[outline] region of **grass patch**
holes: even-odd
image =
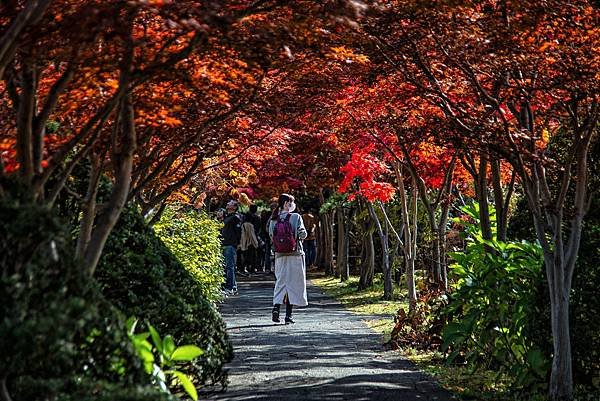
[[[545,394],[527,395],[511,393],[509,389],[511,379],[505,376],[498,376],[497,372],[483,369],[474,370],[472,366],[460,365],[446,366],[445,361],[445,355],[437,351],[432,352],[412,349],[405,349],[399,352],[415,364],[421,370],[429,374],[437,380],[441,386],[465,400],[490,401],[546,401]],[[365,322],[374,330],[384,335],[384,341],[388,341],[390,333],[394,325],[393,318],[399,308],[408,309],[406,289],[395,287],[393,301],[386,301],[382,299],[383,293],[383,286],[381,275],[375,277],[375,282],[372,287],[362,291],[358,291],[358,277],[351,276],[347,282],[341,282],[339,278],[318,276],[310,278],[313,283],[329,296],[340,301],[347,308],[353,312],[365,316]],[[589,401],[599,399],[584,391],[576,391],[574,401]]]
[[[399,308],[408,308],[407,293],[405,289],[401,289],[396,286],[394,289],[394,300],[388,301],[383,299],[383,283],[381,275],[375,275],[374,284],[370,288],[360,291],[358,289],[359,278],[355,276],[351,276],[347,281],[341,282],[339,278],[331,277],[317,277],[311,278],[311,282],[324,291],[327,295],[340,301],[346,308],[359,315],[365,315],[365,323],[374,330],[384,335],[384,341],[388,341],[391,331],[394,326],[394,317]]]
[[[411,349],[405,349],[400,352],[405,357],[415,363],[419,369],[429,374],[433,377],[446,389],[456,394],[460,395],[462,399],[477,400],[503,400],[507,401],[512,399],[507,393],[511,379],[505,376],[499,376],[496,371],[484,370],[474,370],[472,366],[458,365],[447,366],[445,363],[445,356],[442,352],[436,351],[427,351]]]

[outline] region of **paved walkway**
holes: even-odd
[[[262,278],[238,283],[239,295],[228,298],[220,307],[234,347],[235,358],[227,367],[229,371],[229,386],[226,392],[216,393],[202,398],[216,401],[259,400],[299,400],[365,401],[369,400],[428,401],[449,401],[454,399],[427,376],[416,369],[412,363],[400,357],[394,351],[383,351],[381,336],[366,326],[358,316],[345,309],[342,305],[324,295],[319,289],[309,283],[308,290],[309,307],[294,310],[295,325],[274,324],[271,320],[271,308],[273,281]],[[285,314],[282,306],[281,321]]]

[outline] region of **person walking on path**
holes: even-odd
[[[237,250],[241,237],[241,226],[242,222],[240,217],[237,213],[238,205],[235,200],[232,200],[227,203],[226,210],[226,214],[223,221],[224,225],[221,232],[224,258],[225,260],[226,278],[225,289],[227,296],[237,292],[237,283],[235,275],[237,254]]]
[[[306,268],[312,267],[315,261],[316,253],[316,237],[315,235],[317,219],[308,210],[301,216],[307,231],[307,238],[303,241],[303,245],[305,253],[305,264]]]
[[[301,216],[297,213],[293,213],[296,207],[293,196],[286,194],[281,194],[277,206],[274,210],[269,225],[269,233],[275,253],[275,271],[276,281],[274,289],[273,301],[272,320],[279,323],[280,306],[283,302],[286,306],[285,324],[293,324],[292,313],[293,305],[300,306],[308,306],[306,286],[306,269],[304,261],[304,253],[301,241],[308,236]]]
[[[262,243],[260,258],[260,266],[264,272],[271,273],[271,240],[269,236],[268,229],[270,219],[272,214],[272,210],[263,210],[260,216],[260,220],[259,237]]]
[[[257,269],[257,262],[259,247],[259,241],[256,232],[256,227],[260,227],[260,218],[255,214],[256,208],[254,208],[254,213],[252,213],[252,208],[245,216],[241,231],[241,236],[240,249],[242,253],[242,269],[250,274],[254,274]]]

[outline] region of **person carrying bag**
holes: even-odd
[[[278,201],[278,205],[274,210],[269,223],[269,235],[272,241],[275,257],[275,271],[276,281],[274,289],[273,301],[272,320],[278,324],[281,304],[286,304],[285,324],[293,324],[292,313],[293,306],[308,306],[306,287],[306,269],[302,241],[308,236],[301,216],[297,213],[293,213],[296,207],[293,196],[286,194],[281,194]]]

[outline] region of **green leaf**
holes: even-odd
[[[175,361],[190,361],[205,353],[202,349],[194,345],[185,345],[176,348],[170,358]]]
[[[162,344],[163,350],[163,354],[166,358],[170,360],[173,353],[175,349],[175,345],[172,335],[168,335],[164,337]]]
[[[528,362],[529,362],[536,374],[543,378],[546,374],[547,366],[548,362],[545,357],[541,350],[537,349],[533,349],[528,352],[527,357]]]
[[[135,339],[133,340],[141,343],[147,339],[149,335],[149,332],[142,332],[144,333],[140,333],[136,334],[132,337]]]
[[[145,362],[143,363],[152,362],[150,363],[154,362],[154,354],[146,349],[142,348],[138,350],[138,351],[142,360]]]
[[[145,361],[144,364],[144,369],[147,374],[152,374],[154,365],[153,361]]]
[[[163,351],[163,346],[161,338],[159,334],[155,328],[150,324],[148,322],[148,327],[154,344],[159,352],[160,353],[164,352]]]
[[[181,372],[173,370],[164,372],[173,375],[178,379],[186,392],[194,401],[197,401],[198,395],[195,387],[189,377],[185,374]]]
[[[138,322],[138,318],[137,320],[134,316],[132,316],[127,319],[126,324],[127,331],[129,335],[133,335]]]

